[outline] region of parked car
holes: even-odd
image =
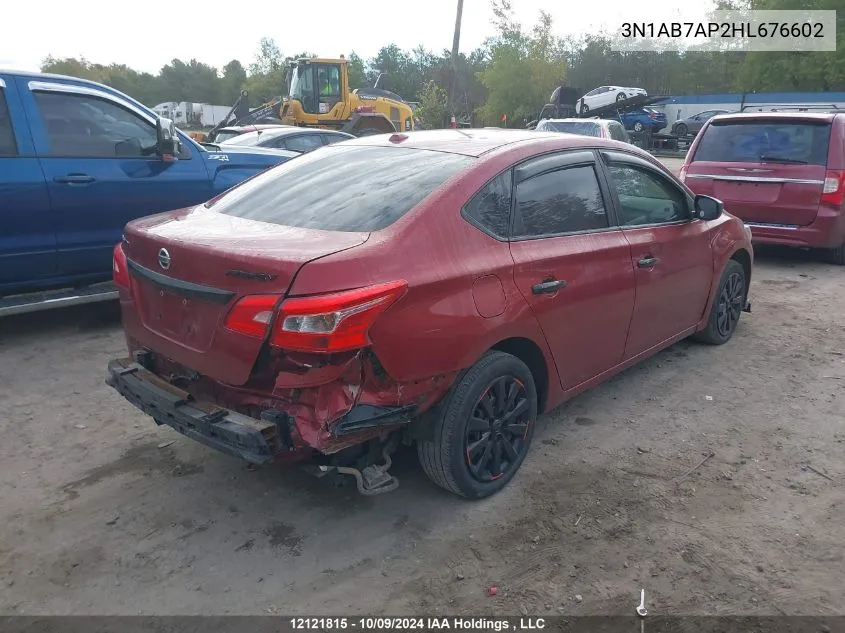
[[[71,287],[78,289],[60,301],[53,295],[48,302],[37,296],[0,300],[0,314],[65,304],[72,298],[79,302],[114,297],[113,288],[81,296],[79,287],[111,279],[112,250],[127,222],[141,216],[201,203],[249,177],[299,154],[278,150],[230,147],[225,152],[211,151],[197,144],[137,101],[109,87],[82,79],[36,73],[0,71],[0,296]]]
[[[728,110],[722,110],[716,109],[701,112],[686,118],[674,122],[671,127],[672,134],[682,138],[691,135],[696,135],[707,121],[714,116],[730,113]]]
[[[583,95],[578,102],[577,107],[580,114],[586,113],[593,109],[605,106],[637,96],[647,96],[647,91],[641,88],[631,87],[609,86],[603,86],[594,89]]]
[[[563,118],[565,119],[546,119],[538,123],[534,131],[567,133],[600,138],[606,138],[630,143],[630,138],[620,121],[604,119]]]
[[[751,227],[754,242],[814,248],[820,250],[830,262],[845,266],[845,114],[823,113],[769,113],[723,114],[712,118],[705,125],[691,146],[680,172],[681,176],[693,191],[723,200],[729,209]]]
[[[644,107],[624,113],[619,116],[621,122],[626,130],[631,130],[639,133],[649,129],[655,133],[667,126],[666,114],[652,107]]]
[[[314,128],[307,128],[292,126],[287,126],[276,129],[260,130],[248,132],[229,139],[220,143],[221,150],[233,146],[276,148],[305,153],[329,144],[355,138],[353,135],[344,132]]]
[[[206,143],[211,143],[218,144],[224,142],[241,135],[250,132],[254,132],[260,130],[265,131],[295,127],[281,124],[271,124],[266,123],[262,124],[254,124],[239,126],[229,126],[221,128],[215,132],[209,133],[206,139]]]
[[[695,196],[655,159],[640,149],[592,137],[513,130],[440,130],[365,137],[320,148],[260,175],[205,204],[130,222],[113,256],[129,356],[109,361],[107,382],[135,406],[196,441],[253,463],[315,459],[322,473],[351,473],[363,493],[374,494],[398,485],[388,471],[391,452],[401,440],[416,445],[422,468],[438,486],[474,499],[495,493],[510,481],[526,456],[538,415],[688,335],[717,346],[731,339],[747,297],[753,259],[749,232],[712,197]]]

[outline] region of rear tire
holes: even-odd
[[[495,351],[488,353],[458,378],[438,408],[432,439],[417,441],[418,458],[425,473],[435,484],[455,494],[472,499],[484,498],[501,490],[513,477],[521,465],[530,446],[537,415],[537,394],[532,374],[524,362],[509,354]]]
[[[624,92],[620,92],[616,97],[616,101],[618,102],[626,99],[627,97],[625,93]]]
[[[845,266],[845,243],[835,248],[825,250],[824,257],[825,261],[834,265]]]
[[[642,132],[644,128],[642,122],[638,121],[634,124],[633,130],[636,132]]]
[[[747,298],[747,281],[745,271],[741,264],[734,260],[729,260],[722,274],[718,288],[711,307],[706,328],[692,336],[693,340],[712,345],[722,345],[731,339],[735,330]]]

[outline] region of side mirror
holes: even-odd
[[[703,195],[696,195],[694,201],[695,214],[697,218],[705,221],[714,220],[720,217],[724,210],[723,203],[719,200],[709,196]]]
[[[177,134],[174,122],[170,119],[158,117],[156,121],[156,127],[157,143],[156,148],[159,155],[164,160],[175,160],[179,155],[181,147],[181,143]]]

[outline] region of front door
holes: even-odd
[[[658,169],[643,159],[622,152],[602,152],[612,192],[617,205],[619,222],[631,247],[632,263],[636,273],[636,302],[625,352],[626,359],[656,346],[698,323],[706,309],[713,274],[713,258],[709,242],[708,223],[692,217],[692,200],[683,190]]]
[[[621,363],[634,303],[635,280],[629,243],[608,215],[608,194],[597,178],[595,156],[593,151],[572,151],[533,159],[515,168],[515,203],[511,247],[515,282],[539,321],[552,353],[564,388],[571,389]]]
[[[12,291],[26,283],[56,276],[56,246],[46,185],[38,159],[34,153],[25,116],[16,92],[16,85],[13,78],[0,76],[0,295],[6,290]]]
[[[104,91],[64,83],[32,82],[28,85],[20,79],[21,97],[30,101],[29,112],[37,112],[38,116],[29,116],[33,139],[46,179],[54,221],[58,267],[60,275],[110,275],[112,247],[119,241],[125,224],[138,217],[201,203],[212,196],[209,175],[196,147],[184,146],[178,161],[165,161],[156,154],[156,132],[153,118],[142,110]]]

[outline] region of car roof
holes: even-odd
[[[400,133],[365,136],[344,142],[344,146],[398,146],[454,153],[477,157],[510,144],[546,137],[556,137],[560,134],[542,131],[496,128],[466,128],[459,130],[455,129],[412,131]]]
[[[747,112],[743,113],[731,113],[714,116],[710,121],[714,123],[728,121],[740,122],[745,121],[762,120],[807,121],[832,122],[837,114],[833,113],[788,112]]]
[[[357,146],[382,147],[388,146],[454,153],[468,156],[489,158],[512,152],[523,155],[527,158],[530,153],[523,152],[527,146],[536,145],[536,155],[549,151],[602,148],[620,150],[640,156],[654,163],[653,158],[646,152],[627,143],[602,138],[554,132],[510,129],[486,129],[471,128],[459,131],[454,129],[424,131],[366,136],[342,142],[345,148]]]
[[[309,128],[298,126],[274,126],[270,125],[263,128],[252,129],[252,126],[244,126],[244,134],[261,132],[263,137],[265,135],[271,135],[277,137],[295,134],[315,134],[319,133],[338,134],[345,136],[348,134],[334,130],[318,128]]]

